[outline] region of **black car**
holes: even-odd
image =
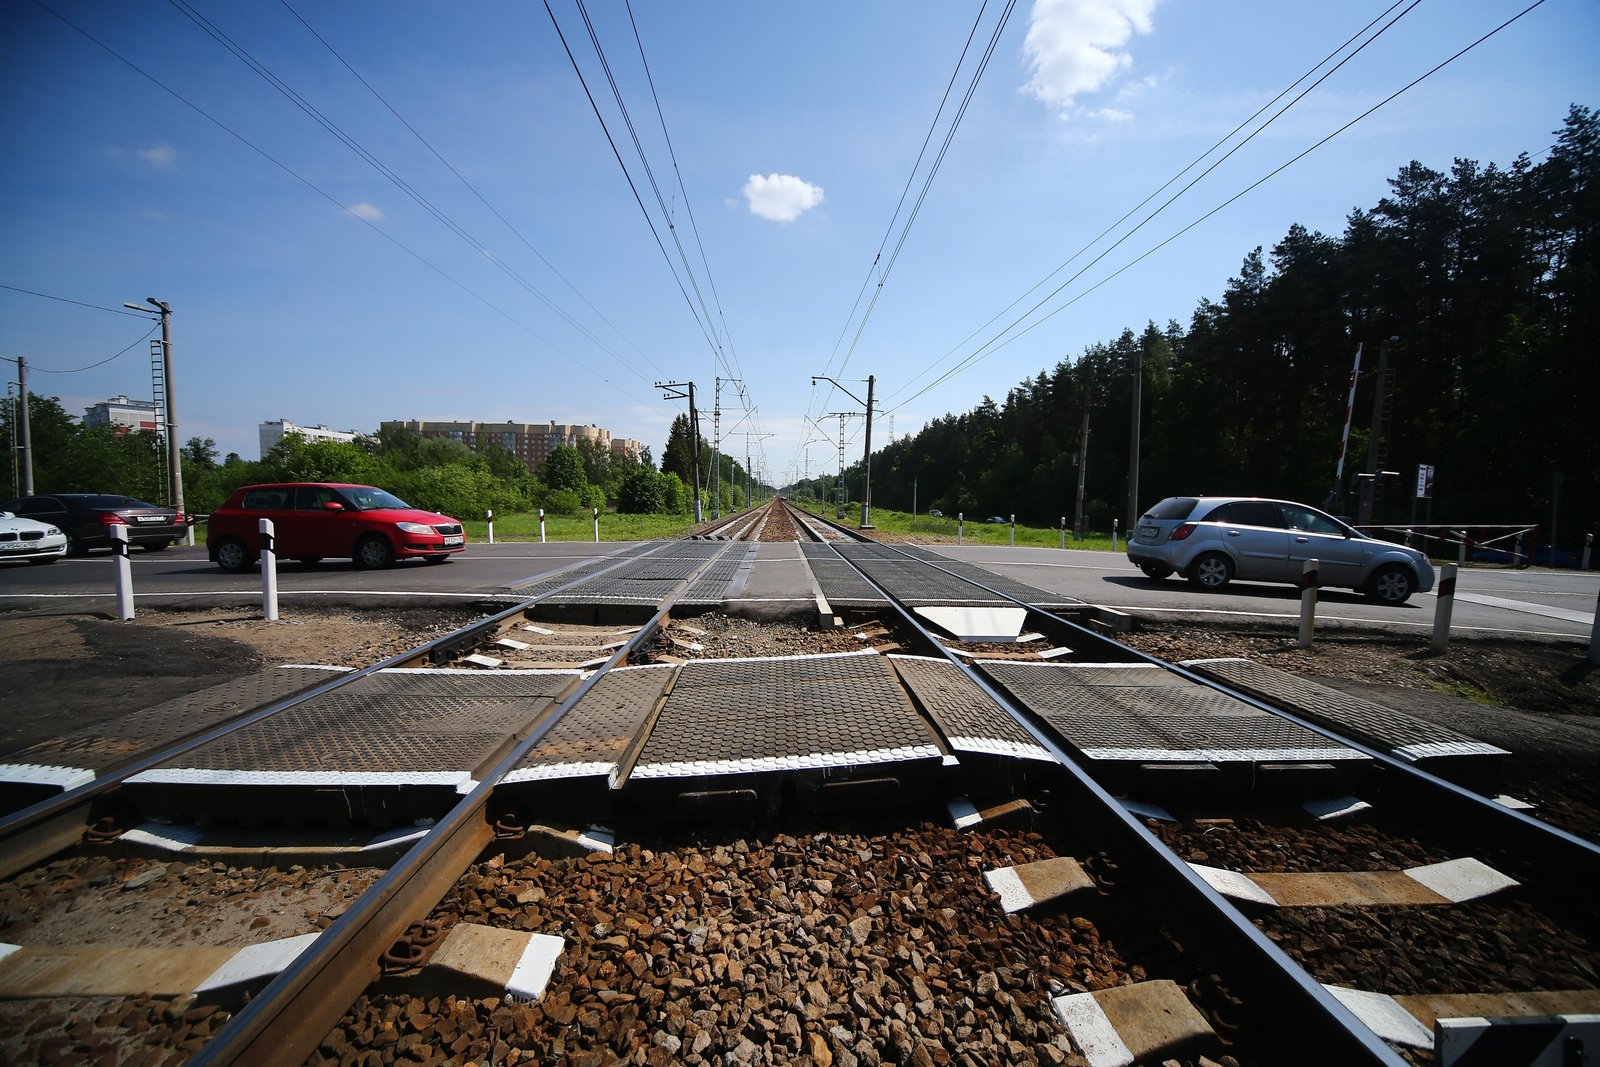
[[[61,529],[68,539],[67,555],[82,555],[92,548],[108,548],[112,545],[111,528],[117,525],[127,526],[129,543],[150,551],[161,551],[185,538],[188,527],[186,518],[175,510],[123,495],[80,493],[62,493],[17,497],[0,505],[0,509],[34,520],[49,523]]]

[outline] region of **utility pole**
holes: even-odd
[[[654,387],[664,390],[664,399],[687,399],[689,403],[690,425],[691,464],[693,471],[694,514],[696,525],[704,521],[700,488],[700,472],[698,464],[698,415],[695,402],[695,386],[693,382],[683,383],[674,382],[668,383],[657,382]]]
[[[828,381],[858,403],[864,405],[866,421],[864,453],[864,485],[862,511],[859,529],[873,529],[870,518],[871,504],[871,432],[874,401],[875,375],[865,380],[868,387],[868,397],[865,403],[833,378],[825,376],[812,376],[812,384],[821,379]],[[842,436],[843,422],[841,417],[841,485],[843,480],[842,447]]]
[[[1083,413],[1078,453],[1078,475],[1075,516],[1075,540],[1082,541],[1085,534],[1085,520],[1084,507],[1086,483],[1087,453],[1090,429],[1090,409],[1086,402]]]
[[[713,517],[720,518],[720,389],[721,384],[726,383],[742,384],[742,380],[729,378],[714,377],[714,419],[712,492],[713,502]]]
[[[846,499],[844,475],[845,439],[845,419],[852,417],[858,417],[859,413],[853,412],[829,412],[827,417],[837,417],[839,421],[838,468],[838,478],[836,490],[839,496],[837,504],[839,519],[844,516],[844,507]]]
[[[169,492],[171,506],[181,514],[184,508],[181,462],[181,448],[178,436],[178,426],[173,379],[173,362],[171,332],[171,305],[147,296],[147,306],[125,302],[124,307],[143,312],[159,314],[161,323],[163,358],[163,379],[165,398],[165,426],[167,458],[169,470]]]
[[[22,477],[22,495],[33,495],[34,488],[29,407],[26,383],[26,364],[25,357],[17,357],[19,394],[19,421],[21,436],[20,454]]]
[[[1127,513],[1125,529],[1131,533],[1135,527],[1139,516],[1138,487],[1139,477],[1142,403],[1142,387],[1144,346],[1141,342],[1136,358],[1132,389],[1132,410]]]
[[[745,439],[746,465],[746,492],[745,507],[749,508],[752,504],[751,489],[751,480],[753,471],[751,461],[750,443],[752,439],[763,440],[771,438],[775,434],[764,434],[753,432],[747,432],[743,435]]]
[[[1365,476],[1362,480],[1358,505],[1357,526],[1366,526],[1371,524],[1375,496],[1383,450],[1382,445],[1385,400],[1388,388],[1388,355],[1391,342],[1398,340],[1398,336],[1391,336],[1383,341],[1380,347],[1379,358],[1375,387],[1371,433],[1368,445]]]

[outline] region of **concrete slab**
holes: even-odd
[[[1026,620],[1027,610],[1020,607],[983,606],[921,606],[914,609],[916,613],[963,641],[1004,643],[1017,641]]]
[[[1600,990],[1566,990],[1448,994],[1426,994],[1397,996],[1393,999],[1423,1026],[1431,1029],[1439,1019],[1474,1017],[1499,1018],[1526,1016],[1580,1015],[1600,1013]]]
[[[1193,864],[1189,865],[1217,891],[1232,898],[1270,906],[1293,907],[1351,905],[1372,906],[1433,906],[1458,903],[1517,886],[1517,882],[1471,857],[1401,871],[1258,873],[1235,872]]]
[[[318,936],[315,932],[240,948],[110,948],[102,946],[56,946],[52,947],[0,946],[0,999],[36,999],[102,996],[120,997],[137,995],[170,997],[199,992],[213,995],[265,982],[290,964]]]
[[[1003,911],[1008,914],[1019,912],[1060,898],[1071,893],[1095,887],[1094,881],[1074,858],[1054,857],[1049,859],[984,872],[984,878],[991,891],[999,895]]]
[[[955,829],[966,830],[981,826],[991,827],[1016,825],[1025,822],[1033,816],[1034,809],[1027,799],[1012,799],[980,809],[968,797],[957,797],[947,804]]]
[[[545,990],[564,945],[564,939],[555,936],[494,928],[468,923],[457,923],[429,960],[420,981],[424,986],[461,995],[492,990],[494,994],[522,1001],[537,1000]]]
[[[1324,985],[1325,989],[1337,999],[1379,1037],[1392,1043],[1418,1048],[1431,1048],[1433,1044],[1432,1026],[1424,1026],[1394,998],[1386,994],[1330,985]]]
[[[1216,1043],[1216,1035],[1202,1015],[1190,1004],[1181,987],[1170,981],[1158,980],[1089,993],[1073,994],[1052,999],[1052,1007],[1092,1067],[1127,1067],[1137,1062],[1158,1062],[1184,1049]]]

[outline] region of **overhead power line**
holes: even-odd
[[[1410,0],[1408,6],[1325,72],[1285,105],[1144,218],[1057,287],[951,369],[895,406],[894,411],[905,406],[982,358],[990,346],[1001,347],[1000,339],[1121,245],[1222,164],[1410,12],[1422,1]],[[1242,130],[1346,50],[1408,0],[1399,0],[1355,33],[1235,127],[1090,241],[1044,278],[996,314],[938,360],[932,362],[909,381],[903,383],[889,396],[890,401],[950,358],[966,344],[1128,220],[1133,215],[1236,136]]]
[[[141,317],[137,313],[123,309],[109,307],[38,292],[8,285],[0,285],[0,289],[50,300],[126,316]]]

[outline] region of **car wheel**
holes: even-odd
[[[1159,580],[1165,579],[1173,573],[1173,569],[1167,565],[1150,562],[1145,562],[1138,564],[1140,570],[1149,578]]]
[[[391,566],[394,561],[394,551],[392,545],[385,539],[375,535],[362,538],[355,546],[354,561],[360,569],[381,569]]]
[[[1382,604],[1393,605],[1403,604],[1415,591],[1416,583],[1412,573],[1402,566],[1390,565],[1379,569],[1368,582],[1364,593],[1368,599]]]
[[[320,564],[322,557],[298,557],[297,562],[305,566],[310,567]]]
[[[426,563],[433,564],[441,564],[449,561],[450,556],[441,554],[431,555],[423,557]]]
[[[250,567],[254,561],[250,557],[243,543],[237,539],[229,538],[219,543],[214,554],[215,561],[222,570],[232,573],[242,572]]]
[[[87,551],[84,547],[79,539],[73,534],[64,532],[67,544],[66,551],[66,555],[76,557],[80,557],[86,555]]]
[[[1207,591],[1218,591],[1224,588],[1232,579],[1234,571],[1233,564],[1226,556],[1216,553],[1208,553],[1192,562],[1187,573],[1187,578],[1192,585]]]

